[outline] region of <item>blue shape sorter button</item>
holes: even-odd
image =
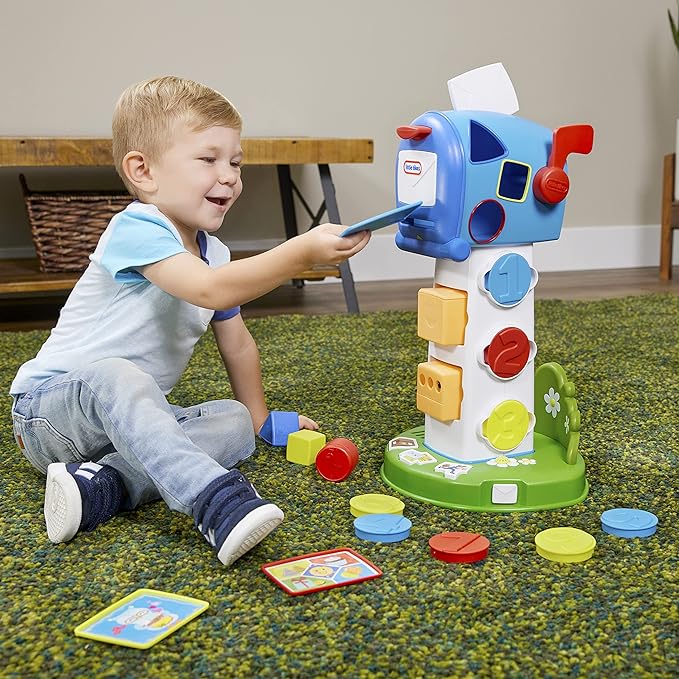
[[[656,515],[650,512],[644,510],[625,508],[616,508],[602,512],[601,519],[602,527],[603,531],[614,536],[627,538],[642,537],[648,537],[652,535],[656,532],[658,520]]]
[[[527,294],[531,288],[533,275],[528,261],[518,253],[507,253],[496,260],[485,276],[485,285],[486,289],[496,303],[503,306],[512,306],[518,304]]]
[[[367,514],[358,517],[354,521],[354,528],[356,536],[361,539],[376,542],[392,543],[402,541],[409,537],[412,522],[404,516],[395,514]]]

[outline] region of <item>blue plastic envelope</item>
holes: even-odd
[[[417,208],[422,205],[422,201],[404,205],[367,219],[348,227],[340,236],[344,237],[362,231],[374,231],[400,221],[406,217]]]

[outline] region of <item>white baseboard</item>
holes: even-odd
[[[534,264],[539,272],[572,271],[650,267],[657,267],[659,263],[660,241],[660,225],[571,227],[563,229],[559,241],[535,244]],[[394,233],[374,233],[370,244],[351,260],[351,269],[355,281],[373,281],[428,278],[433,277],[434,259],[401,251],[394,245]],[[233,241],[229,243],[232,251],[242,250],[246,251],[270,249],[280,243],[281,239],[264,239],[256,241]],[[35,256],[31,247],[16,248],[0,248],[0,258],[20,258]],[[679,265],[679,243],[673,252],[673,265]],[[334,278],[324,282],[337,282]]]
[[[559,240],[535,245],[534,264],[539,271],[567,271],[658,267],[660,255],[660,224],[645,225],[608,226],[596,227],[575,227],[563,229]],[[673,253],[673,264],[679,264],[679,244]]]
[[[660,237],[660,225],[633,226],[575,227],[563,229],[560,240],[535,244],[534,265],[539,272],[574,271],[650,267],[659,267]],[[351,270],[356,281],[373,281],[433,277],[434,259],[401,251],[394,245],[394,234],[375,233],[368,246],[351,260]],[[673,251],[673,265],[679,265],[679,243]]]

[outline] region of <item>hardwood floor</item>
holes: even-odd
[[[582,300],[666,292],[679,295],[679,269],[675,267],[673,280],[661,281],[656,267],[636,269],[570,272],[542,273],[535,291],[536,299],[554,298],[568,300]],[[243,312],[244,318],[283,314],[313,314],[344,313],[346,309],[341,283],[334,282],[327,284],[307,284],[302,288],[286,285],[245,306]],[[49,297],[0,297],[0,331],[9,331],[53,328],[66,295],[56,295]],[[356,289],[361,312],[386,310],[417,310],[417,291],[423,287],[431,287],[432,279],[411,279],[395,281],[356,283]]]

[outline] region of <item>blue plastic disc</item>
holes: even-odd
[[[654,534],[656,531],[658,521],[657,516],[650,512],[644,510],[625,508],[615,508],[602,513],[601,517],[602,527],[603,531],[614,536],[627,538],[642,537],[648,537]]]
[[[409,537],[412,522],[404,516],[395,514],[367,514],[357,517],[354,521],[354,528],[356,536],[361,539],[376,542],[394,543],[404,540]]]

